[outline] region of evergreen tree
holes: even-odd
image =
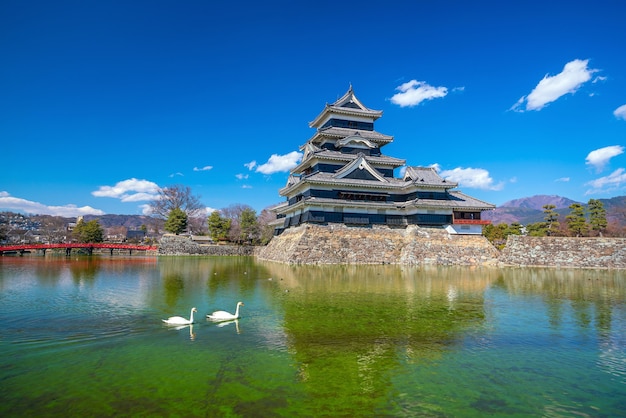
[[[222,217],[219,211],[215,210],[211,214],[208,218],[208,227],[211,238],[215,241],[225,240],[228,236],[231,225],[232,220],[227,218]]]
[[[507,224],[503,223],[496,225],[490,224],[486,225],[483,229],[483,235],[495,246],[500,249],[504,248],[506,243],[506,239],[510,232]]]
[[[507,235],[522,235],[522,225],[518,222],[513,222],[508,228]]]
[[[606,211],[602,202],[596,199],[590,199],[588,203],[587,209],[589,214],[589,222],[591,226],[591,229],[595,231],[601,236],[606,229],[608,224],[606,217]]]
[[[178,208],[173,208],[170,212],[166,221],[164,225],[164,229],[169,232],[177,235],[186,230],[187,226],[188,218],[186,213],[182,209]]]
[[[569,231],[574,234],[578,237],[582,236],[586,234],[588,230],[588,225],[586,221],[585,214],[585,210],[583,206],[579,203],[575,203],[569,206],[571,210],[570,214],[566,216]]]
[[[545,224],[545,231],[548,236],[552,235],[558,230],[560,225],[558,221],[557,221],[559,214],[553,210],[557,207],[551,204],[547,204],[543,206],[545,217],[544,216]]]
[[[527,234],[528,236],[537,237],[542,237],[547,235],[547,223],[545,222],[539,222],[535,223],[529,224],[526,227]]]
[[[81,243],[99,243],[104,241],[104,232],[102,228],[97,220],[92,220],[85,223],[83,219],[81,218],[74,229],[73,234],[76,240]]]
[[[253,242],[257,241],[259,234],[259,230],[256,216],[256,212],[250,208],[245,208],[240,215],[241,241],[246,242]]]

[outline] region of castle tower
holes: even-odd
[[[286,186],[278,191],[287,201],[273,209],[278,217],[275,234],[279,234],[287,228],[306,223],[324,224],[337,223],[356,226],[385,225],[396,227],[414,225],[446,228],[451,234],[481,234],[483,225],[490,222],[481,220],[481,212],[494,209],[495,205],[484,202],[454,190],[459,184],[443,179],[432,167],[407,167],[402,178],[394,178],[394,170],[405,165],[405,160],[384,155],[380,149],[392,142],[394,137],[377,132],[374,127],[374,122],[382,116],[382,111],[369,109],[357,99],[351,85],[349,90],[334,103],[326,105],[319,115],[308,125],[317,131],[300,149],[304,154],[302,162],[291,171]]]

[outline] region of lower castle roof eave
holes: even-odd
[[[393,182],[387,183],[372,182],[366,183],[363,181],[359,183],[346,181],[340,181],[349,179],[334,179],[332,180],[314,179],[304,177],[299,181],[297,182],[279,189],[279,194],[282,196],[286,196],[290,193],[306,186],[318,185],[355,188],[363,190],[372,189],[383,189],[401,192],[406,192],[412,189],[435,189],[448,190],[453,187],[446,185],[419,185],[410,182],[404,183],[398,182],[394,184]]]
[[[393,209],[398,207],[395,203],[381,202],[359,201],[335,199],[311,198],[307,198],[293,204],[274,209],[277,214],[284,214],[307,207],[331,206],[349,208],[349,207],[358,208],[385,209]]]
[[[471,204],[463,206],[450,201],[417,199],[406,202],[382,202],[362,201],[322,198],[307,198],[290,205],[286,204],[273,210],[278,214],[284,214],[307,207],[334,206],[375,209],[391,209],[404,210],[415,209],[457,211],[457,210],[468,211],[483,211],[492,210],[496,207],[492,205],[479,205]]]

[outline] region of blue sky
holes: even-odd
[[[459,182],[459,190],[493,204],[539,194],[560,195],[580,202],[626,194],[626,3],[621,1],[409,1],[221,2],[199,1],[6,1],[0,2],[0,210],[69,216],[85,214],[142,214],[159,188],[180,184],[189,187],[210,210],[247,203],[258,211],[284,200],[277,191],[285,185],[289,170],[302,158],[298,148],[315,133],[308,125],[326,105],[338,99],[352,85],[358,98],[369,108],[383,111],[375,130],[395,138],[382,152],[406,160],[408,165],[437,166],[441,175]]]

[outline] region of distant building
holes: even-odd
[[[126,240],[132,240],[141,242],[146,236],[146,232],[142,230],[127,230],[126,233]]]
[[[304,154],[302,162],[291,171],[286,185],[278,192],[287,200],[273,209],[277,215],[275,235],[282,233],[285,229],[305,223],[325,224],[338,223],[357,226],[386,225],[393,227],[405,227],[410,225],[443,227],[453,234],[481,234],[483,225],[491,222],[481,219],[481,212],[494,209],[495,205],[477,199],[455,190],[458,184],[440,177],[434,168],[413,166],[407,167],[402,178],[394,178],[394,170],[405,165],[405,160],[383,155],[380,149],[393,141],[393,137],[375,131],[374,122],[382,116],[382,111],[369,109],[359,101],[351,88],[333,104],[327,104],[320,114],[308,125],[317,131],[300,149]]]

